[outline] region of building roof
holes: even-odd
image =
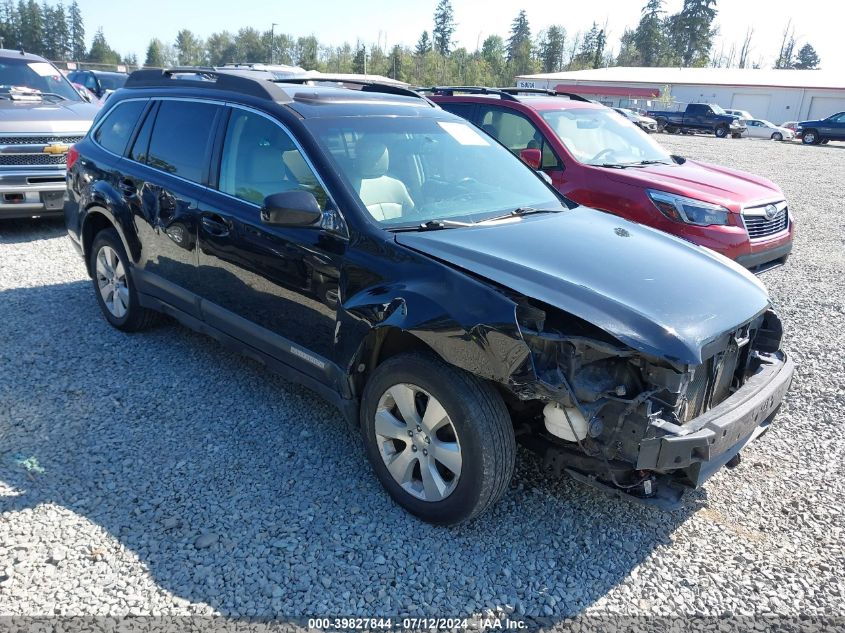
[[[802,88],[845,90],[845,73],[820,70],[733,69],[723,68],[633,67],[610,67],[606,68],[564,72],[535,74],[518,76],[517,80],[540,80],[572,84],[600,82],[621,84],[680,85],[712,85]]]

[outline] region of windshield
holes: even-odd
[[[119,90],[126,82],[128,76],[122,75],[108,75],[102,74],[97,76],[103,89],[110,90]]]
[[[564,208],[554,192],[516,156],[466,122],[455,119],[411,117],[344,117],[332,119],[309,119],[306,124],[334,161],[374,220],[385,228],[410,227],[446,219],[474,222],[491,218],[519,209],[533,208],[558,211]]]
[[[50,93],[65,99],[75,101],[81,101],[81,98],[76,91],[54,66],[50,63],[30,60],[26,59],[0,58],[0,98],[7,99],[16,94],[29,95],[37,93]]]
[[[669,153],[648,135],[628,119],[614,115],[611,110],[603,108],[570,108],[572,109],[544,111],[540,114],[555,132],[560,140],[576,160],[587,165],[613,165],[636,164],[644,162],[672,162]]]
[[[724,109],[720,106],[716,104],[709,104],[709,105],[713,112],[714,113],[718,115],[722,115],[727,114]]]

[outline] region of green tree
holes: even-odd
[[[206,55],[208,63],[212,65],[224,65],[236,61],[237,57],[237,49],[234,38],[228,31],[217,32],[210,35],[206,41]]]
[[[814,48],[808,43],[799,48],[793,67],[796,69],[818,69],[820,65],[821,60]]]
[[[205,47],[203,41],[187,29],[182,29],[177,33],[176,40],[174,45],[176,57],[176,63],[179,65],[194,66],[203,64],[205,61]]]
[[[636,48],[639,58],[639,64],[646,66],[658,66],[662,61],[667,46],[662,5],[664,0],[649,0],[643,8],[641,18],[632,36],[627,43],[630,51],[632,46]]]
[[[539,51],[539,55],[543,72],[557,72],[563,70],[563,60],[566,36],[566,31],[562,26],[556,25],[552,25],[542,35],[540,39]]]
[[[44,27],[43,17],[41,8],[35,0],[30,0],[27,2],[20,0],[18,6],[18,10],[21,20],[19,38],[20,45],[24,50],[39,54],[43,53]]]
[[[423,31],[416,45],[415,50],[416,55],[421,57],[425,55],[432,50],[431,40],[427,31]]]
[[[19,44],[19,38],[21,27],[20,15],[13,0],[5,0],[0,7],[0,40],[2,43],[2,47],[13,48]]]
[[[105,38],[102,27],[96,32],[92,42],[91,48],[85,60],[92,63],[107,64],[119,64],[121,61],[121,56],[109,46]]]
[[[534,72],[535,68],[532,53],[532,43],[530,27],[525,10],[521,10],[512,23],[510,36],[507,43],[507,58],[510,72],[515,75],[520,75]]]
[[[70,6],[67,17],[67,23],[69,34],[69,45],[71,58],[75,60],[83,60],[86,54],[85,33],[84,23],[80,8],[76,0],[73,0]]]
[[[681,12],[672,16],[667,21],[668,34],[672,49],[683,66],[705,66],[709,59],[714,35],[716,31],[713,25],[717,13],[716,0],[685,0]]]
[[[367,53],[366,46],[359,42],[356,47],[356,52],[352,62],[352,72],[359,74],[367,74],[368,69],[367,66]]]
[[[435,10],[434,19],[434,28],[432,32],[434,50],[440,54],[445,56],[449,54],[453,43],[452,36],[456,27],[454,20],[453,10],[451,5],[450,0],[440,0]]]
[[[297,53],[295,63],[299,66],[307,70],[314,70],[319,68],[319,43],[315,35],[297,38],[296,47]]]
[[[403,51],[401,46],[395,45],[392,49],[388,64],[388,76],[394,79],[401,81],[403,76],[403,69],[404,65],[403,58]]]
[[[644,65],[641,54],[636,43],[636,30],[626,29],[620,39],[620,50],[615,61],[615,65],[628,67]]]
[[[507,53],[505,43],[502,37],[495,35],[490,35],[483,42],[480,56],[481,60],[485,65],[487,70],[487,74],[491,77],[491,81],[483,83],[490,83],[494,85],[500,85],[503,83],[512,83],[508,79],[507,74],[506,57]]]
[[[263,40],[262,35],[255,29],[251,27],[247,27],[239,30],[235,38],[238,58],[236,61],[244,63],[252,63],[269,62],[268,56],[269,52],[269,48]]]
[[[164,44],[159,39],[155,38],[150,41],[147,50],[144,66],[147,67],[163,68],[167,66],[167,63]]]

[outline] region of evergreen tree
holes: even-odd
[[[683,66],[702,66],[707,64],[715,30],[713,23],[717,13],[716,0],[685,0],[681,12],[670,17],[667,22],[670,40],[674,55]]]
[[[603,31],[599,29],[598,25],[594,22],[591,28],[584,36],[581,42],[580,47],[572,62],[572,68],[579,69],[594,68],[597,56],[603,55],[604,43],[604,35]],[[599,53],[599,45],[601,45],[601,50]]]
[[[563,59],[566,35],[565,29],[562,26],[554,25],[549,27],[541,39],[539,49],[539,55],[543,72],[557,72],[562,70],[563,66]]]
[[[423,32],[418,41],[415,48],[415,55],[422,57],[432,50],[432,46],[431,41],[429,35],[427,31],[423,31]]]
[[[18,6],[18,10],[21,20],[19,38],[19,44],[24,50],[38,54],[43,53],[44,30],[43,16],[41,8],[35,0],[28,0],[28,2],[20,0]]]
[[[775,62],[774,68],[779,69],[788,69],[793,68],[793,55],[796,42],[794,35],[794,27],[789,19],[784,31],[781,45],[778,57]]]
[[[626,29],[620,39],[620,51],[615,61],[615,65],[628,67],[641,66],[645,65],[642,59],[642,56],[636,44],[636,30]]]
[[[352,61],[352,72],[358,74],[367,74],[367,55],[366,46],[358,42],[355,55]]]
[[[821,62],[820,58],[813,47],[808,43],[801,47],[797,54],[793,67],[797,69],[818,69]]]
[[[6,48],[13,48],[17,46],[19,42],[20,26],[20,15],[13,0],[5,0],[0,7],[0,44]]]
[[[628,43],[629,49],[631,45],[636,47],[641,65],[648,66],[658,66],[661,62],[667,45],[664,30],[664,24],[662,4],[664,0],[648,0],[642,11],[642,15],[639,23]]]
[[[150,41],[147,50],[144,66],[147,67],[163,68],[167,66],[164,45],[159,39],[155,38]]]
[[[175,45],[174,45],[178,65],[194,66],[203,64],[205,58],[204,43],[198,38],[197,38],[189,29],[182,29],[177,34]]]
[[[77,1],[73,0],[68,11],[67,21],[69,34],[69,41],[70,57],[75,60],[83,60],[86,54],[85,33],[83,18]]]
[[[97,30],[92,42],[91,48],[85,60],[92,63],[107,64],[118,64],[122,61],[120,55],[109,46],[105,38],[102,28]]]
[[[510,75],[515,75],[529,74],[535,71],[532,46],[531,31],[525,10],[521,10],[512,23],[511,32],[507,45],[507,57]]]
[[[403,55],[401,46],[395,45],[390,55],[388,67],[388,76],[392,78],[392,79],[401,80],[403,68]]]
[[[452,36],[455,30],[456,26],[454,22],[453,10],[451,6],[450,0],[440,0],[436,8],[434,16],[434,28],[432,32],[434,48],[438,53],[445,56],[450,53],[452,45]]]

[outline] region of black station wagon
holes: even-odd
[[[507,490],[514,469],[516,440],[540,454],[546,466],[601,489],[664,508],[679,504],[683,488],[697,487],[722,465],[735,463],[742,448],[768,427],[791,381],[794,366],[780,350],[781,326],[758,279],[719,255],[658,231],[570,203],[503,146],[411,90],[368,83],[312,85],[216,70],[139,70],[111,98],[86,137],[69,152],[67,223],[70,237],[83,254],[103,316],[116,328],[133,332],[147,327],[163,312],[328,397],[361,432],[374,472],[397,503],[424,520],[447,524],[466,520],[488,509]]]

